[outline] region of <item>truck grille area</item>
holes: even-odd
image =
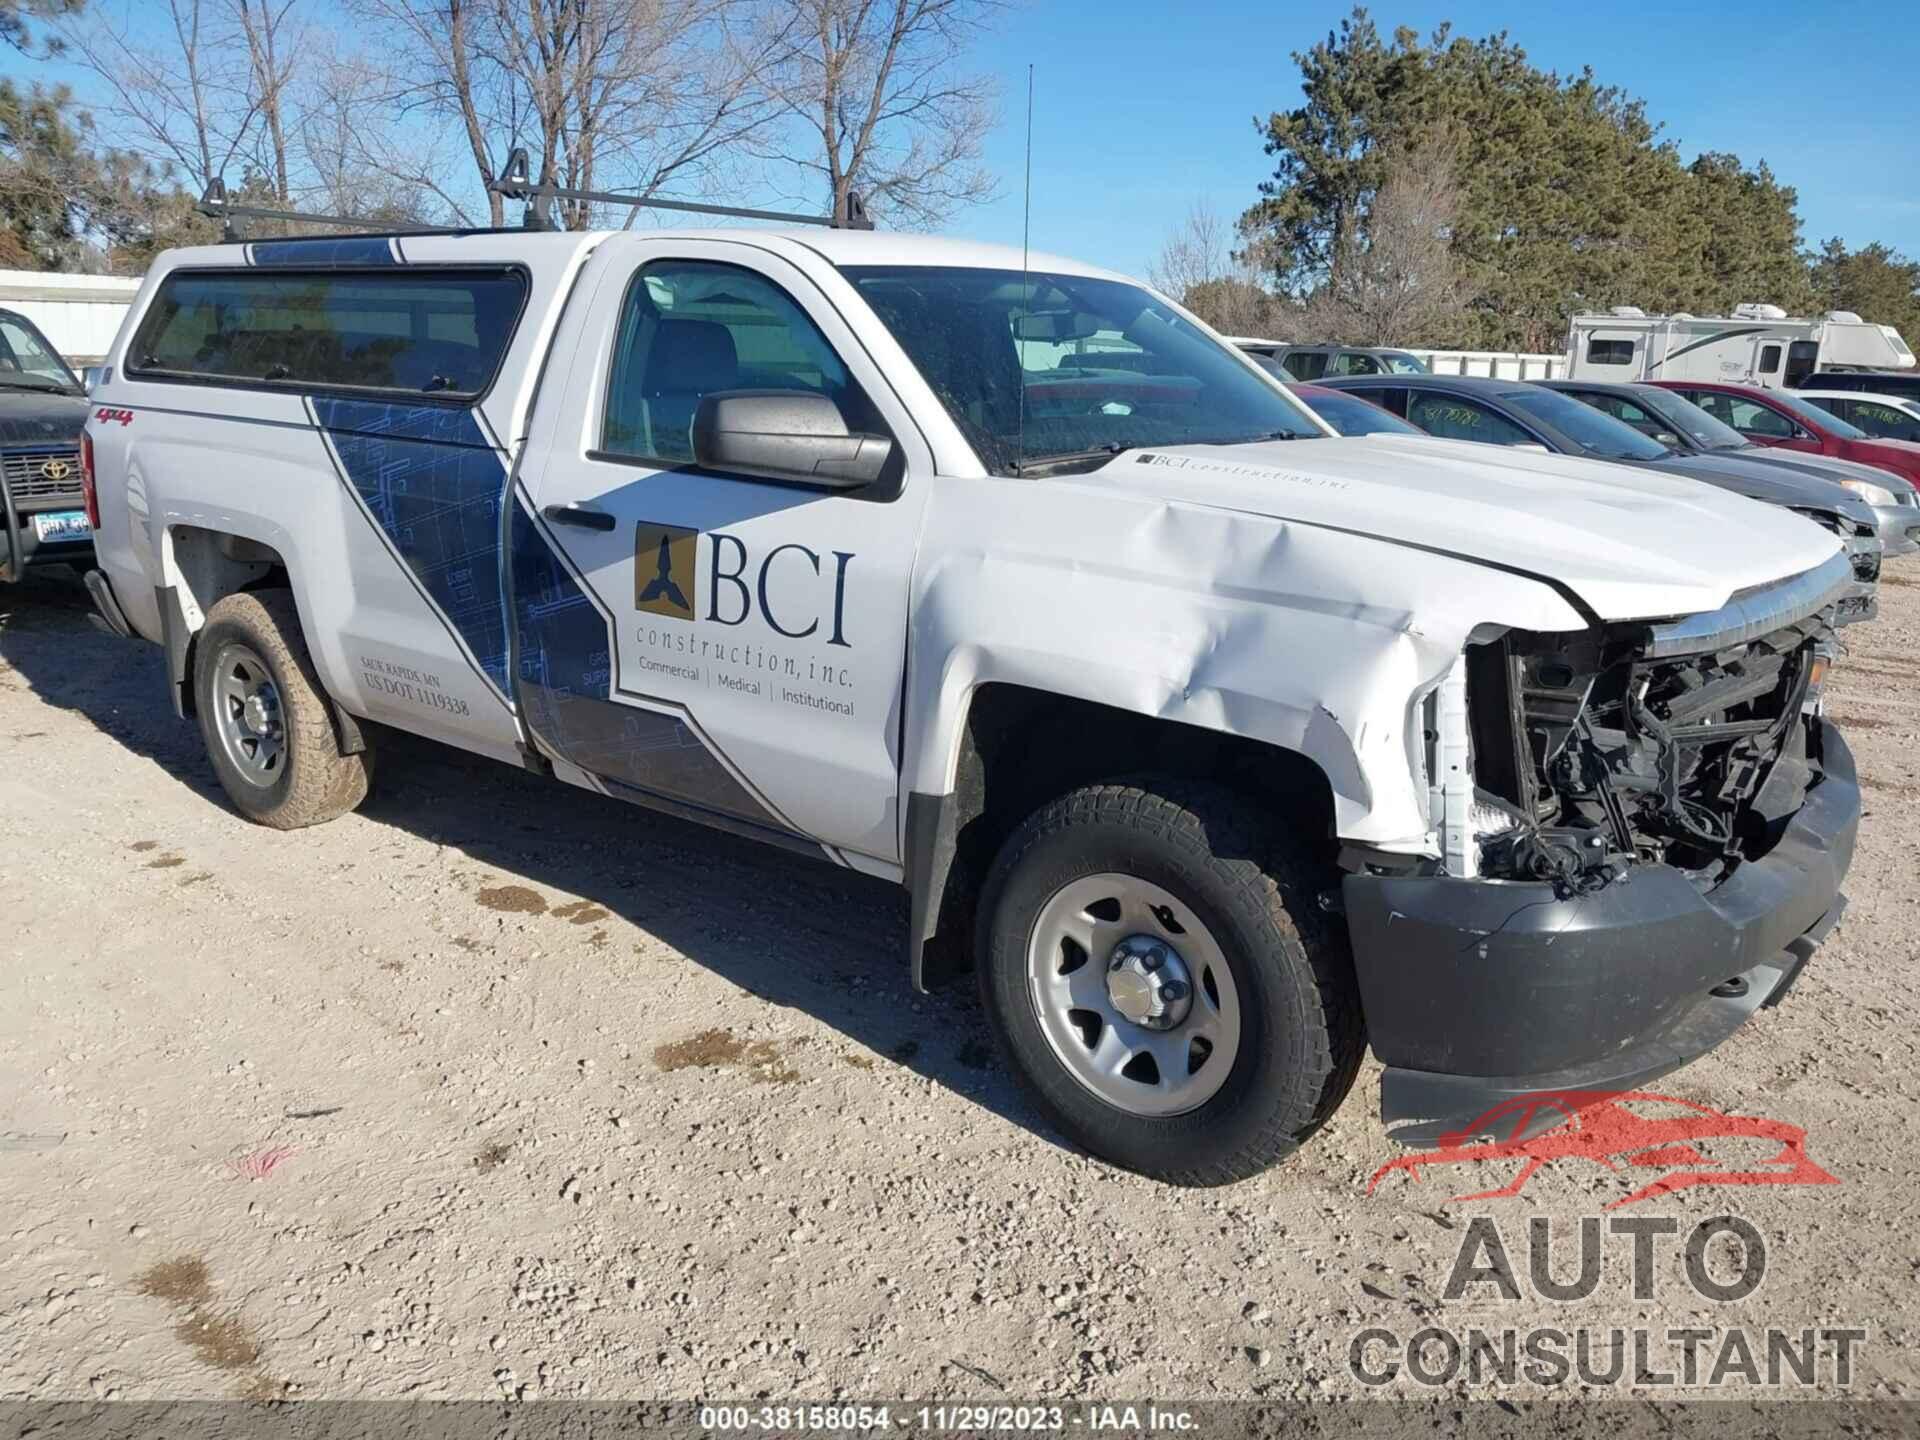
[[[8,488],[15,502],[45,499],[79,499],[83,496],[79,453],[77,449],[56,451],[8,452],[0,456],[0,472],[4,473]]]
[[[1651,658],[1634,627],[1571,636],[1515,634],[1469,651],[1468,686],[1475,769],[1485,810],[1502,813],[1507,827],[1481,836],[1481,873],[1507,878],[1552,881],[1573,892],[1604,885],[1636,863],[1669,863],[1708,886],[1770,849],[1812,782],[1803,709],[1820,651],[1832,639],[1828,611],[1727,648],[1693,655]]]

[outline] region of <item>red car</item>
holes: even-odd
[[[1871,437],[1857,427],[1795,396],[1792,392],[1741,385],[1691,381],[1653,381],[1657,385],[1680,394],[1755,443],[1855,461],[1895,473],[1920,490],[1920,442]]]

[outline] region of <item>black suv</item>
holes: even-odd
[[[92,564],[92,538],[82,481],[80,435],[88,410],[83,386],[38,329],[18,312],[0,309],[0,503],[6,537],[0,545],[0,581],[18,581],[31,565],[64,563],[83,570]]]

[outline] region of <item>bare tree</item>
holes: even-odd
[[[384,67],[360,52],[339,53],[327,35],[311,35],[303,48],[293,145],[313,208],[334,214],[360,216],[393,223],[431,223],[452,217],[452,209],[420,176],[446,173],[447,167],[440,138],[394,125],[390,100],[391,78]]]
[[[163,0],[146,13],[161,17],[141,29],[134,26],[130,7],[117,18],[103,9],[68,22],[62,31],[70,59],[101,81],[101,94],[92,108],[102,127],[138,155],[183,173],[195,190],[203,187],[245,153],[259,117],[258,99],[250,91],[247,67],[226,32],[227,0]]]
[[[397,60],[390,97],[399,115],[457,128],[483,191],[490,187],[509,148],[525,144],[533,160],[535,183],[650,195],[669,185],[699,188],[774,112],[770,70],[786,49],[785,8],[765,0],[353,0],[358,13],[389,39]],[[463,187],[415,166],[406,175],[464,215]],[[596,206],[570,201],[560,209],[564,223],[578,228],[595,222]],[[487,217],[499,225],[504,213],[500,197],[487,191]]]
[[[1152,284],[1223,334],[1282,338],[1284,303],[1261,284],[1256,259],[1247,249],[1235,250],[1238,230],[1203,201],[1194,204],[1185,220],[1167,238],[1147,273]]]
[[[488,62],[476,47],[476,10],[483,10],[488,0],[349,0],[354,13],[374,30],[387,45],[387,100],[400,116],[427,122],[451,122],[457,129],[486,198],[488,224],[499,226],[505,217],[502,198],[490,190],[505,151],[496,157],[486,115],[491,97],[482,94]],[[460,188],[395,155],[396,172],[430,190],[458,219],[471,224],[473,217],[460,197]]]
[[[734,0],[634,0],[613,4],[585,0],[493,0],[489,38],[504,106],[495,128],[526,131],[537,163],[535,180],[579,190],[612,189],[648,197],[670,184],[700,186],[713,162],[764,125],[772,114],[771,67],[786,49],[786,25],[761,23],[768,9]],[[593,223],[596,206],[575,200],[560,207],[565,224],[579,229]]]
[[[834,215],[846,214],[849,193],[858,192],[876,210],[911,225],[932,226],[956,208],[992,198],[995,182],[981,164],[982,140],[995,120],[996,90],[990,77],[965,72],[966,52],[990,15],[1000,8],[996,0],[791,0],[795,19],[781,67],[781,93],[790,135],[767,151],[769,157],[823,179]]]
[[[260,119],[267,152],[263,166],[275,198],[284,205],[291,198],[292,184],[289,166],[288,132],[291,126],[287,103],[296,56],[302,48],[299,27],[291,15],[300,0],[229,0],[246,46],[248,61],[248,96]]]
[[[1337,243],[1325,287],[1309,299],[1309,311],[1329,332],[1324,338],[1369,345],[1405,345],[1445,339],[1473,296],[1453,257],[1450,239],[1461,196],[1456,177],[1458,146],[1444,135],[1417,148],[1397,151],[1386,158],[1382,182],[1371,198],[1361,227]]]

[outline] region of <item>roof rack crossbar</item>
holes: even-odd
[[[455,227],[376,222],[363,217],[349,217],[231,204],[223,179],[214,178],[195,207],[198,213],[223,222],[223,239],[231,243],[245,240],[244,226],[235,222],[250,220],[271,220],[331,226],[368,231],[377,225],[381,234],[433,234],[458,233]]]
[[[674,212],[742,218],[778,223],[869,230],[874,228],[859,194],[849,193],[846,216],[809,214],[727,206],[627,193],[571,189],[548,182],[539,184],[531,182],[528,152],[522,146],[512,149],[500,176],[487,187],[504,198],[522,200],[528,205],[524,224],[531,229],[552,229],[551,206],[557,200],[665,210]]]

